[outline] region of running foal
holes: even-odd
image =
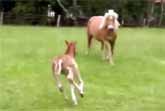
[[[57,83],[57,86],[60,92],[64,94],[65,98],[66,97],[64,93],[63,87],[61,83],[60,78],[61,73],[65,74],[68,81],[69,81],[71,93],[72,100],[75,105],[77,105],[78,104],[77,99],[75,93],[75,88],[79,93],[82,98],[84,94],[83,89],[84,84],[82,78],[81,78],[77,63],[76,63],[75,59],[76,51],[76,44],[75,42],[71,42],[65,41],[65,42],[67,46],[67,48],[64,55],[59,56],[54,58],[53,61],[52,66],[53,74]]]

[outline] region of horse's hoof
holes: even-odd
[[[115,65],[113,61],[110,60],[109,62],[113,67]]]
[[[109,63],[113,66],[116,65],[112,62]]]
[[[83,99],[84,95],[82,92],[80,95]]]

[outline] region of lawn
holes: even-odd
[[[97,111],[95,110],[102,111],[165,111],[165,29],[149,28],[121,28],[118,33],[118,37],[116,45],[114,59],[115,63],[114,67],[101,59],[100,44],[96,41],[92,41],[94,42],[90,55],[85,54],[87,50],[86,45],[86,32],[85,28],[65,27],[67,28],[41,27],[19,26],[0,26],[0,111]],[[65,50],[66,46],[64,40],[77,40],[77,55],[76,59],[79,65],[81,74],[85,83],[85,96],[83,99],[79,97],[79,106],[73,106],[71,100],[65,101],[63,97],[57,89],[51,71],[51,60],[56,55],[62,54]],[[69,87],[63,76],[62,79],[66,90],[68,93],[68,97],[70,94]]]

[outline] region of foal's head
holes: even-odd
[[[68,42],[66,39],[65,42],[67,46],[67,48],[65,54],[68,54],[74,57],[76,54],[76,42],[71,41],[73,42]]]

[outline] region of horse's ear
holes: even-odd
[[[67,46],[69,43],[66,39],[65,42]]]

